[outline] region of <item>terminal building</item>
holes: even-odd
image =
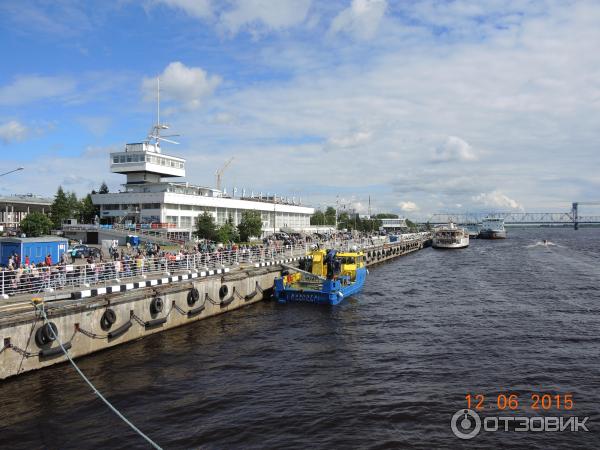
[[[48,212],[53,201],[53,198],[45,198],[30,194],[20,195],[0,196],[0,231],[17,231],[22,220],[31,212],[40,212],[44,213]]]
[[[126,181],[123,192],[92,195],[92,202],[100,208],[100,221],[105,224],[145,224],[153,227],[168,228],[169,232],[180,236],[189,235],[194,228],[196,218],[205,212],[212,214],[218,226],[230,220],[236,225],[241,221],[243,211],[260,211],[263,224],[263,234],[289,230],[301,231],[310,227],[310,217],[314,212],[313,208],[303,206],[295,199],[287,199],[274,196],[253,195],[235,198],[218,189],[192,185],[186,182],[166,181],[168,179],[185,176],[185,159],[162,153],[160,146],[160,130],[167,127],[163,125],[156,125],[147,142],[126,144],[124,150],[110,154],[110,167],[112,172],[126,175]]]
[[[405,218],[386,218],[384,219],[380,219],[382,223],[381,229],[387,233],[400,233],[405,232],[408,228]]]

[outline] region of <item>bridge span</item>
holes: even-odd
[[[450,212],[433,214],[428,222],[435,225],[447,223],[451,221],[460,224],[480,224],[485,217],[503,218],[506,225],[572,225],[574,229],[578,229],[579,225],[600,225],[600,215],[579,215],[579,205],[600,205],[600,202],[573,202],[571,211],[565,212],[494,212],[484,213],[480,212],[476,213],[454,213]]]

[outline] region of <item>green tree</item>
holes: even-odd
[[[95,218],[99,213],[99,209],[94,205],[92,201],[91,194],[87,194],[78,204],[78,210],[79,220],[83,223],[92,223]]]
[[[310,220],[310,224],[313,225],[325,225],[325,216],[323,212],[319,210],[318,210],[311,216]]]
[[[109,193],[109,189],[106,183],[103,181],[99,189],[98,193],[101,194],[105,194]]]
[[[239,235],[237,230],[229,220],[228,222],[224,224],[217,229],[216,236],[217,234],[216,240],[222,243],[235,242],[239,242]]]
[[[349,215],[345,212],[344,212],[338,215],[338,229],[347,229],[349,230],[354,229],[354,219],[351,220]]]
[[[217,228],[214,219],[213,215],[205,211],[205,212],[197,217],[196,224],[196,229],[194,233],[197,238],[201,239],[216,240],[217,234]]]
[[[406,225],[409,230],[414,232],[415,231],[419,228],[417,224],[413,222],[408,219],[405,220]]]
[[[67,195],[68,206],[69,210],[69,217],[66,218],[74,218],[78,215],[80,207],[80,203],[75,193],[76,192],[69,192]]]
[[[240,240],[243,242],[247,242],[250,237],[260,237],[262,230],[262,222],[261,213],[257,211],[244,211],[242,214],[242,218],[240,222],[237,227],[239,234]]]
[[[53,202],[50,208],[50,215],[53,225],[55,229],[59,229],[65,219],[69,218],[70,212],[69,200],[62,187],[63,186],[59,186]]]
[[[388,213],[381,213],[376,215],[375,214],[375,218],[380,219],[396,219],[400,217],[396,214]]]
[[[39,212],[31,212],[21,221],[20,226],[21,231],[29,237],[37,237],[49,234],[52,228],[53,224],[52,220],[47,216],[43,213]]]
[[[334,207],[328,206],[324,214],[325,218],[325,224],[328,225],[335,225],[336,221],[336,211]]]

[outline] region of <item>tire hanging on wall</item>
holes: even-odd
[[[55,340],[58,335],[58,330],[56,325],[52,322],[49,322],[39,327],[35,334],[35,339],[37,346],[41,347]]]
[[[101,318],[100,323],[101,327],[104,331],[108,331],[116,321],[117,319],[116,313],[112,309],[108,308],[104,312]]]
[[[194,305],[198,300],[200,296],[198,289],[194,287],[195,288],[190,289],[187,296],[187,302],[190,307]]]
[[[219,296],[222,301],[227,295],[229,291],[228,286],[224,284],[223,284],[219,290]]]
[[[161,312],[162,312],[164,305],[163,299],[160,297],[156,297],[152,299],[150,306],[150,310],[151,314],[157,314]]]

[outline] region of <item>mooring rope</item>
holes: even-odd
[[[53,327],[49,326],[48,328],[60,346],[63,352],[78,373],[89,386],[96,395],[120,418],[151,445],[154,449],[162,450],[162,448],[133,424],[103,396],[91,382],[83,373],[75,363],[63,345],[61,341],[55,333]],[[41,307],[34,304],[44,319],[45,324],[50,323],[45,312],[43,302]]]

